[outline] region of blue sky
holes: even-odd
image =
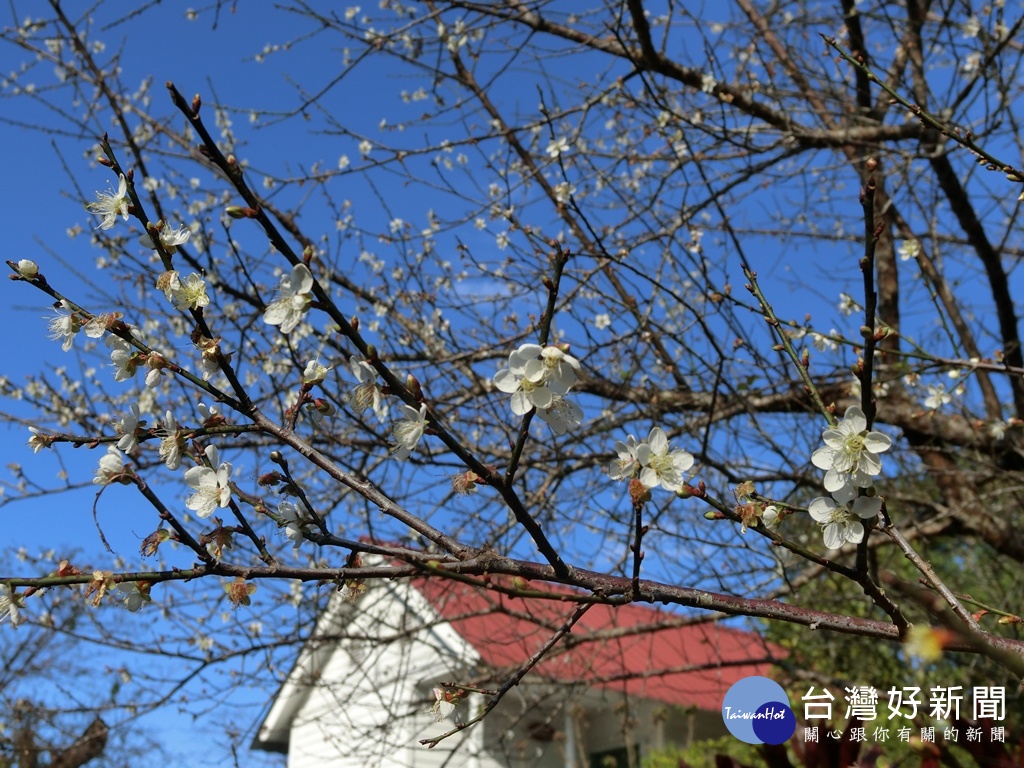
[[[259,3],[224,6],[214,31],[210,12],[188,22],[181,4],[165,3],[148,10],[145,23],[116,26],[97,33],[110,49],[121,48],[122,80],[131,88],[151,77],[154,100],[166,99],[162,83],[171,79],[184,94],[212,94],[237,110],[232,119],[245,140],[244,155],[257,168],[308,166],[316,160],[335,168],[341,154],[358,159],[358,136],[380,136],[380,114],[408,120],[417,110],[394,96],[403,85],[396,75],[373,59],[357,68],[325,101],[354,136],[295,134],[289,121],[251,131],[245,118],[250,109],[284,113],[296,106],[295,80],[313,93],[328,85],[339,71],[343,53],[316,37],[286,52],[271,52],[258,67],[252,59],[267,46],[300,36],[307,23],[278,12],[271,32]],[[88,231],[96,222],[83,208],[95,191],[116,185],[111,173],[86,157],[96,136],[51,136],[25,125],[53,117],[33,109],[25,98],[12,99],[4,92],[0,108],[0,152],[4,172],[0,202],[8,220],[4,258],[37,260],[50,277],[73,285],[76,271],[89,276],[98,251],[89,244]],[[94,488],[88,486],[98,454],[84,448],[59,452],[71,477],[84,479],[88,487],[72,496],[15,503],[0,507],[5,544],[16,543],[32,549],[53,547],[85,549],[95,567],[113,567],[113,558],[102,551],[91,511]],[[23,285],[5,281],[2,299],[8,332],[0,337],[0,373],[17,382],[28,373],[65,365],[75,370],[77,352],[62,353],[58,343],[46,340],[46,316],[51,314],[44,296]],[[765,280],[774,289],[780,314],[796,317],[813,310],[824,328],[841,323],[835,304],[839,288],[857,289],[855,268],[846,287],[833,283],[791,306],[789,288],[798,283],[804,289],[815,277],[835,270],[835,264],[820,265],[819,254],[796,238],[778,251],[752,237],[747,243]],[[131,497],[127,488],[108,488],[98,519],[116,552],[134,552],[149,523],[139,521],[135,505],[115,503]],[[18,426],[4,433],[1,465],[18,464],[50,480],[63,467],[47,452],[34,456],[25,444],[28,431]],[[160,732],[172,752],[181,744],[195,745],[195,723],[172,708],[146,723]],[[383,190],[403,216],[420,216],[431,203],[421,192],[414,198],[398,180],[390,187],[385,179]],[[817,201],[821,209],[850,205],[857,190],[837,183],[831,201]],[[16,70],[23,53],[5,46],[0,49],[0,74]],[[467,225],[458,234],[463,241],[493,244],[493,236]],[[210,765],[208,752],[197,758],[176,754],[176,765]],[[389,134],[388,141],[416,146],[422,136]],[[597,70],[594,60],[580,60],[580,78],[589,78]],[[357,196],[365,214],[377,204],[366,190]],[[488,277],[478,277],[469,285],[482,291],[495,287]],[[532,105],[538,96],[531,92],[505,95]],[[84,234],[70,239],[65,230],[78,225],[86,229]],[[381,210],[375,213],[385,226],[390,212]],[[846,333],[856,333],[854,321],[847,321]],[[217,734],[211,729],[205,734],[213,746]],[[81,185],[81,195],[61,193]],[[771,212],[766,209],[750,213],[753,219]],[[256,467],[239,467],[251,475]],[[226,764],[224,754],[213,764]],[[17,412],[18,404],[3,404]]]

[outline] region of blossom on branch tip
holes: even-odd
[[[39,274],[38,266],[34,261],[27,259],[22,259],[17,262],[16,270],[19,276],[27,280],[35,279]]]
[[[300,263],[294,266],[290,274],[281,277],[279,289],[279,297],[267,307],[264,313],[264,321],[271,325],[278,325],[283,333],[290,333],[301,321],[312,300],[311,292],[314,284],[312,274],[304,264]]]
[[[129,210],[130,200],[127,193],[127,182],[125,177],[122,173],[119,177],[119,184],[117,193],[110,192],[106,193],[96,192],[97,201],[85,205],[88,211],[103,216],[103,220],[96,228],[106,230],[113,226],[119,214],[126,222],[129,217]]]
[[[401,407],[403,411],[402,418],[393,422],[393,434],[396,442],[391,446],[391,451],[397,459],[404,460],[409,457],[423,435],[426,427],[426,404],[421,404],[418,410],[404,403]]]
[[[33,448],[33,453],[37,453],[44,448],[49,447],[53,441],[53,436],[42,434],[38,428],[29,426],[31,436],[28,442],[29,447]]]
[[[99,461],[99,465],[92,483],[99,485],[108,485],[124,473],[124,457],[118,448],[114,445],[109,445],[106,454]]]
[[[684,481],[683,473],[690,469],[694,462],[694,457],[683,449],[670,450],[670,444],[663,430],[659,427],[653,427],[650,432],[647,441],[637,446],[637,458],[642,468],[639,477],[640,481],[649,489],[660,485],[666,490],[677,492],[681,489]]]
[[[210,466],[195,466],[185,472],[184,479],[194,491],[186,503],[187,508],[196,512],[199,517],[204,518],[212,514],[217,507],[227,507],[231,499],[230,478],[232,467],[230,463],[219,461],[219,454],[216,446],[210,444],[204,452]]]
[[[817,449],[812,455],[811,460],[815,467],[826,470],[824,486],[831,494],[849,483],[862,488],[870,487],[873,478],[881,473],[881,462],[878,455],[891,447],[892,441],[887,435],[876,431],[867,431],[867,420],[862,410],[856,406],[850,406],[839,423],[823,432],[824,447]]]
[[[881,507],[880,497],[858,496],[856,488],[850,484],[845,484],[831,493],[832,498],[818,497],[809,502],[808,510],[812,518],[822,527],[825,546],[830,549],[837,549],[847,542],[857,544],[863,540],[865,531],[860,519],[871,519],[879,514]]]
[[[322,383],[326,378],[328,373],[332,367],[323,365],[317,360],[311,360],[306,364],[302,377],[303,383],[309,385]]]

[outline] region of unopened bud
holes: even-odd
[[[202,103],[200,95],[197,92],[192,99],[191,108],[194,116],[198,116]]]
[[[112,167],[112,163],[106,156],[100,155],[95,158],[98,163],[107,167]]]
[[[423,394],[421,386],[418,380],[412,373],[407,375],[406,382],[406,387],[413,395],[417,400],[422,402],[423,398]]]
[[[259,215],[257,210],[249,207],[233,206],[229,206],[225,208],[225,213],[230,217],[236,219],[251,218],[255,218]]]
[[[27,259],[22,259],[17,262],[16,270],[20,277],[29,280],[33,279],[38,276],[38,266],[34,261]]]
[[[878,166],[878,162],[876,158],[870,157],[866,160],[865,167],[868,172],[872,172],[876,170]]]
[[[285,462],[284,458],[280,451],[274,450],[270,455],[270,460],[274,463],[281,465],[283,465]]]

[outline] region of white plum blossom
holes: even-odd
[[[541,353],[541,361],[546,369],[545,378],[553,393],[560,396],[565,395],[577,380],[577,371],[581,368],[578,360],[557,347],[553,346],[546,346]]]
[[[33,448],[33,453],[37,453],[44,448],[49,447],[52,441],[50,436],[43,434],[38,428],[30,426],[29,429],[31,436],[28,442],[29,447]]]
[[[694,457],[683,449],[671,450],[669,442],[663,430],[656,426],[651,429],[647,441],[637,446],[637,458],[642,468],[638,479],[648,488],[654,488],[660,484],[664,489],[674,492],[681,490],[684,480],[683,473],[690,469],[694,462]]]
[[[350,395],[350,403],[357,413],[361,413],[371,406],[379,421],[383,421],[387,418],[388,406],[384,399],[382,388],[377,382],[377,372],[370,363],[352,356],[349,361],[350,371],[358,383]]]
[[[175,229],[165,226],[159,231],[159,240],[164,249],[167,253],[172,254],[176,252],[178,246],[183,245],[190,239],[191,231],[182,226]],[[148,249],[155,250],[156,246],[148,231],[139,238],[139,244]]]
[[[294,266],[290,274],[281,276],[278,298],[267,307],[264,314],[264,321],[271,325],[278,325],[283,333],[290,333],[302,319],[312,300],[311,292],[314,283],[312,274],[304,264],[300,263]]]
[[[121,602],[128,611],[134,613],[139,611],[145,603],[150,601],[150,597],[148,593],[141,590],[138,582],[123,582],[116,585],[116,590],[122,594]]]
[[[450,696],[442,688],[435,688],[431,691],[434,697],[434,703],[430,711],[431,714],[437,722],[441,722],[449,717],[455,711],[455,704],[450,700]]]
[[[120,419],[117,430],[121,436],[116,444],[118,449],[126,454],[130,454],[138,445],[136,431],[140,423],[141,415],[138,403],[132,403],[128,413]]]
[[[626,441],[615,441],[614,446],[617,456],[608,466],[608,476],[614,480],[624,480],[633,477],[640,468],[637,452],[640,444],[633,435],[628,435]]]
[[[171,301],[178,310],[198,309],[209,305],[210,300],[206,291],[206,283],[198,273],[192,273],[182,281],[176,272],[172,272],[165,293],[169,301]]]
[[[18,598],[12,591],[9,585],[5,583],[0,583],[0,623],[10,618],[12,627],[16,628],[22,621],[19,610],[19,602]]]
[[[293,545],[297,550],[304,539],[304,534],[313,531],[313,519],[304,503],[300,499],[293,502],[285,500],[278,503],[278,513],[284,522],[284,533]]]
[[[878,497],[858,496],[856,488],[851,484],[845,484],[831,493],[833,498],[819,497],[812,500],[808,508],[811,517],[822,526],[825,547],[838,550],[846,542],[857,544],[863,540],[865,531],[861,520],[874,518],[879,514],[882,500]]]
[[[164,424],[158,433],[161,438],[159,449],[159,457],[164,462],[168,469],[176,470],[180,467],[182,455],[181,450],[184,443],[184,436],[182,431],[177,428],[176,420],[171,411],[167,409]]]
[[[774,505],[769,505],[764,508],[761,515],[761,520],[764,526],[771,530],[776,530],[779,526],[782,519],[779,513],[778,507]]]
[[[565,395],[575,383],[580,364],[577,359],[554,346],[542,347],[536,344],[529,343],[522,345],[510,354],[507,368],[500,369],[492,379],[499,390],[511,395],[511,411],[518,416],[524,415],[535,408],[553,410],[557,399]],[[578,410],[578,406],[559,406],[560,413],[568,415]],[[556,423],[562,422],[556,416]]]
[[[939,410],[942,406],[951,402],[952,398],[945,388],[942,384],[932,386],[931,384],[927,388],[928,394],[923,403],[925,407],[931,410]]]
[[[139,358],[136,354],[136,350],[127,342],[120,338],[112,335],[107,339],[107,346],[111,349],[110,356],[115,372],[114,377],[115,381],[125,381],[135,375],[139,362]]]
[[[62,344],[62,350],[66,352],[70,350],[73,344],[74,338],[80,327],[79,322],[66,299],[61,299],[59,303],[55,306],[56,316],[49,320],[49,338],[53,340],[63,339]]]
[[[550,407],[537,409],[538,417],[545,422],[555,435],[563,435],[571,428],[579,426],[583,417],[582,411],[578,404],[564,397],[556,397]]]
[[[561,137],[556,140],[552,140],[546,147],[546,152],[552,159],[556,159],[563,153],[568,151],[570,147],[568,140],[564,137]]]
[[[907,261],[912,259],[916,259],[920,252],[920,242],[914,239],[908,239],[903,241],[898,250],[899,257],[903,261]]]
[[[309,385],[322,383],[326,378],[331,366],[325,366],[317,360],[310,360],[307,364],[304,370],[302,378],[303,383]]]
[[[823,432],[824,446],[813,453],[811,459],[815,466],[826,471],[823,487],[831,493],[837,491],[848,483],[863,488],[869,487],[873,482],[872,478],[881,473],[881,462],[878,455],[891,447],[892,441],[887,435],[876,431],[867,431],[867,420],[862,410],[856,406],[850,406],[839,423]]]
[[[103,216],[103,220],[96,228],[106,230],[113,226],[119,214],[126,222],[129,217],[128,209],[130,202],[127,192],[127,182],[125,177],[122,173],[119,177],[119,185],[117,193],[110,192],[106,193],[96,192],[97,201],[87,204],[86,208],[91,212]]]
[[[107,451],[107,453],[101,458],[94,478],[93,483],[99,485],[106,485],[110,483],[123,472],[124,460],[123,456],[119,449],[114,445],[109,445]]]
[[[217,446],[211,445],[204,451],[210,466],[195,466],[185,472],[184,479],[194,491],[186,503],[187,508],[196,512],[199,517],[204,518],[212,514],[217,507],[227,507],[231,499],[230,477],[233,466],[229,463],[219,461]]]
[[[403,403],[402,407],[402,418],[393,422],[393,434],[396,442],[391,446],[391,451],[397,459],[404,460],[409,457],[423,435],[426,427],[426,404],[421,404],[418,409]]]

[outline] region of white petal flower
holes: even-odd
[[[304,384],[318,384],[324,381],[331,366],[324,366],[317,360],[310,360],[307,364],[304,370],[302,378]]]
[[[179,468],[182,456],[181,451],[184,441],[184,433],[177,428],[176,420],[171,411],[167,410],[163,426],[158,432],[161,438],[159,449],[159,457],[166,465],[168,469],[175,470]]]
[[[264,321],[271,325],[278,325],[283,333],[290,333],[302,319],[312,300],[311,292],[314,284],[312,274],[304,264],[300,263],[294,266],[290,275],[281,276],[278,298],[265,309]]]
[[[138,403],[132,403],[128,414],[121,418],[116,430],[121,436],[117,443],[117,448],[126,454],[130,454],[138,445],[136,431],[139,425],[141,415]]]
[[[937,410],[943,406],[951,402],[952,398],[945,388],[942,384],[927,387],[928,395],[924,400],[923,403],[926,408],[933,410]]]
[[[28,442],[29,447],[33,448],[33,453],[37,453],[44,448],[49,447],[52,441],[50,437],[40,432],[38,428],[29,426],[29,429],[31,436]]]
[[[672,451],[664,431],[659,427],[655,427],[650,431],[647,441],[637,446],[637,457],[642,467],[639,480],[648,488],[653,488],[660,484],[664,489],[675,492],[681,490],[684,480],[683,473],[690,469],[694,462],[694,457],[686,451],[680,449]]]
[[[856,406],[850,406],[846,411],[843,419],[833,428],[826,429],[823,433],[824,446],[813,453],[811,459],[815,466],[826,471],[824,486],[830,493],[851,482],[858,487],[870,487],[873,478],[881,473],[881,462],[878,455],[891,447],[891,438],[880,432],[867,430],[867,420],[862,410]]]
[[[628,435],[625,442],[617,441],[613,444],[618,457],[608,465],[608,476],[614,480],[622,480],[631,478],[640,468],[640,463],[637,454],[640,444],[633,435]]]
[[[537,414],[549,427],[555,435],[564,435],[569,429],[580,425],[583,415],[581,408],[575,402],[562,397],[556,397],[548,408],[537,408]]]
[[[186,471],[184,477],[188,485],[195,490],[187,501],[186,506],[202,518],[208,517],[218,507],[227,507],[231,499],[230,478],[232,467],[230,463],[219,461],[219,455],[216,446],[210,445],[205,449],[205,454],[211,466],[195,466]]]
[[[209,305],[210,301],[206,291],[206,283],[198,273],[192,273],[183,280],[176,279],[173,286],[168,291],[168,298],[178,310],[196,309]]]
[[[285,534],[293,543],[296,550],[304,540],[304,533],[312,531],[312,518],[303,502],[299,500],[292,502],[286,500],[279,502],[278,513],[284,521]]]
[[[499,390],[511,395],[511,409],[515,415],[522,416],[534,409],[553,409],[556,400],[567,393],[577,380],[576,372],[580,367],[579,361],[555,346],[542,347],[536,344],[524,344],[510,354],[507,368],[500,369],[494,376],[493,381]],[[560,406],[565,414],[578,411],[577,406]]]
[[[79,322],[67,301],[63,298],[55,308],[56,316],[50,319],[49,326],[49,338],[53,340],[63,339],[62,346],[62,351],[68,351],[72,346],[75,334],[79,331]]]
[[[847,542],[856,544],[862,542],[864,535],[864,527],[860,520],[876,517],[881,509],[881,501],[880,497],[857,496],[857,489],[851,484],[845,484],[832,493],[833,498],[818,497],[812,500],[808,507],[811,517],[822,526],[825,546],[830,549],[837,549]]]
[[[129,216],[128,208],[130,204],[130,200],[127,194],[127,183],[125,177],[122,173],[119,177],[119,185],[117,194],[111,192],[107,193],[97,192],[97,201],[87,204],[86,208],[91,212],[103,216],[103,221],[96,227],[105,230],[113,226],[119,214],[124,220],[128,220]]]
[[[440,688],[434,688],[432,692],[435,700],[430,712],[437,722],[441,722],[450,716],[455,711],[455,704],[451,701],[445,691]]]
[[[377,372],[368,361],[357,359],[354,355],[349,361],[350,371],[358,383],[350,395],[350,402],[355,411],[361,414],[367,407],[372,407],[379,421],[383,421],[387,418],[388,406],[384,398],[382,389],[377,382]]]
[[[426,427],[426,404],[421,404],[418,410],[404,403],[401,407],[403,412],[402,419],[394,421],[393,430],[395,441],[390,450],[396,458],[403,460],[409,457],[423,435]]]
[[[123,473],[124,459],[122,454],[115,445],[109,445],[107,452],[100,460],[93,483],[100,485],[107,485]]]
[[[124,381],[134,376],[138,367],[139,359],[136,355],[136,351],[129,343],[118,337],[111,335],[107,340],[107,346],[111,349],[110,357],[115,369],[114,381]]]
[[[781,518],[777,506],[773,505],[769,505],[764,508],[761,516],[761,520],[765,527],[769,528],[771,530],[776,530],[781,522]]]
[[[904,240],[898,250],[898,253],[902,261],[907,261],[911,259],[916,259],[920,252],[920,243],[914,239]]]
[[[0,583],[0,623],[10,618],[12,627],[16,628],[22,621],[19,610],[19,598],[14,594],[9,586],[4,583]]]
[[[172,254],[176,251],[178,246],[185,244],[189,239],[191,235],[191,231],[182,226],[175,229],[164,226],[159,233],[159,239],[164,248],[168,253]],[[147,233],[140,236],[139,243],[144,247],[150,249],[155,250],[156,246],[150,235]]]
[[[544,377],[553,393],[557,395],[565,395],[577,380],[577,371],[581,368],[578,360],[555,346],[549,346],[544,348],[541,354],[542,361],[547,369]]]
[[[134,613],[139,611],[145,603],[151,601],[148,592],[143,592],[140,588],[138,582],[122,582],[116,586],[116,590],[122,594],[121,600],[126,609],[130,612]]]
[[[556,140],[552,140],[546,147],[546,152],[552,159],[556,159],[563,153],[568,151],[570,147],[568,140],[563,137],[561,137]]]

